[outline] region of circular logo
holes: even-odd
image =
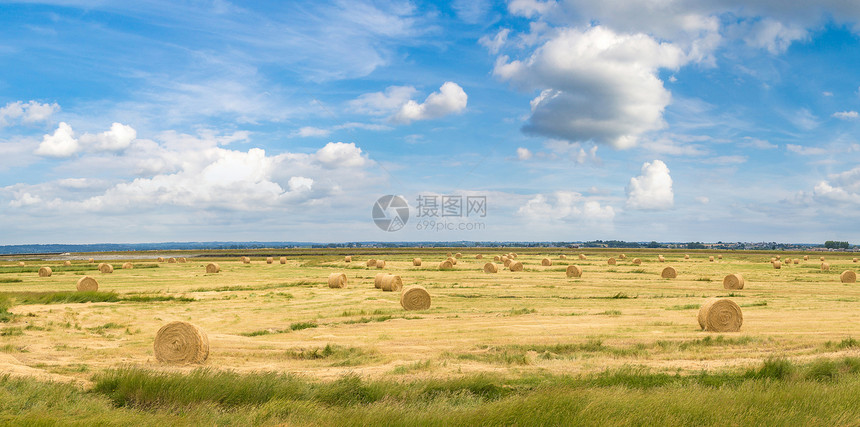
[[[372,217],[375,223],[380,229],[390,232],[398,231],[404,227],[409,217],[409,208],[406,199],[400,196],[392,195],[386,195],[381,197],[374,203],[372,211]]]

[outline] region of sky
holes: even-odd
[[[860,243],[860,1],[708,0],[412,1],[121,1],[76,0],[0,2],[0,244],[201,241],[584,241],[588,240],[821,243],[828,239]],[[389,205],[390,195],[402,197],[408,208]]]

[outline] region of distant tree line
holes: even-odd
[[[849,242],[845,241],[833,241],[829,240],[824,243],[825,248],[832,249],[846,249],[850,248],[850,246]]]

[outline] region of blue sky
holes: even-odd
[[[0,2],[0,216],[0,244],[248,240],[341,241],[488,240],[772,241],[813,243],[836,239],[860,243],[860,3],[835,0],[821,2],[621,0],[403,2],[399,1],[288,2],[166,1],[119,2],[70,0],[50,2]],[[486,215],[418,216],[417,197],[486,197]],[[411,206],[411,217],[402,230],[387,232],[375,227],[370,210],[380,195],[403,195]],[[446,230],[423,230],[429,222],[450,224]]]

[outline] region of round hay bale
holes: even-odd
[[[583,271],[582,268],[577,265],[569,265],[566,269],[566,276],[570,278],[573,277],[581,277]]]
[[[505,259],[503,264],[504,264],[505,267],[510,267],[510,266],[514,261],[511,259]]]
[[[791,258],[787,258],[784,260],[784,264],[787,265],[788,265],[792,264],[792,260]]]
[[[810,260],[809,259],[809,257],[810,256],[807,255],[803,256],[803,260],[806,261]]]
[[[423,286],[413,285],[402,290],[400,301],[402,307],[406,310],[426,310],[430,308],[431,304],[431,298],[429,293]]]
[[[698,323],[703,330],[714,332],[735,332],[739,331],[743,322],[743,317],[742,312],[739,306],[731,300],[723,298],[712,298],[705,301],[700,308],[698,316]]]
[[[209,343],[207,334],[200,328],[187,322],[175,321],[162,326],[157,332],[154,344],[154,350],[156,358],[159,362],[171,364],[202,364],[209,356]]]
[[[241,261],[245,264],[250,264],[251,262],[250,258],[248,257],[243,256],[241,259]]]
[[[714,256],[709,256],[709,262],[714,262],[715,260]]]
[[[83,276],[77,281],[76,286],[77,291],[98,291],[98,282],[93,277],[87,276]]]
[[[94,258],[89,258],[88,261],[89,263],[93,263],[95,262]]]
[[[770,261],[772,263],[776,261],[776,258],[774,257],[772,257]]]
[[[279,259],[279,263],[283,265],[285,265],[287,262],[287,258],[285,257],[280,257]]]
[[[501,262],[505,262],[509,260],[510,258],[508,256],[504,255],[502,256],[501,256],[500,260]]]
[[[743,276],[738,273],[733,274],[726,275],[723,281],[723,285],[725,289],[738,290],[743,289],[745,284]]]
[[[846,270],[841,273],[840,278],[841,282],[844,283],[855,283],[857,278],[855,272],[850,270]]]
[[[370,259],[366,262],[366,266],[369,267],[375,267],[377,261],[374,259]]]
[[[453,256],[452,253],[450,253],[450,252],[446,254],[446,258],[451,258]]]
[[[274,260],[273,257],[267,257],[266,259],[266,263],[269,264],[273,264]]]
[[[413,266],[421,266],[422,264],[422,260],[423,259],[415,257],[417,258],[413,258],[412,262]]]
[[[163,262],[166,260],[162,257],[158,257],[157,260],[158,263]]]
[[[328,284],[329,288],[342,288],[346,287],[348,282],[346,274],[342,273],[331,273],[328,278]]]
[[[449,260],[445,260],[439,264],[439,269],[444,271],[453,270],[454,266],[453,265]]]
[[[664,259],[663,255],[658,255],[658,261],[661,262],[665,262],[665,257]]]
[[[457,265],[458,263],[457,259],[452,257],[449,257],[447,260],[451,262],[453,265]]]
[[[483,259],[483,255],[481,254],[477,254],[475,257],[475,259]]]
[[[721,254],[717,256],[717,260],[718,259],[722,260],[723,258],[723,254],[722,256]]]
[[[826,262],[822,262],[820,266],[821,271],[829,271],[830,269],[830,264]]]
[[[484,265],[483,270],[486,273],[497,273],[498,271],[498,266],[493,263],[489,262]]]
[[[632,264],[639,266],[642,262],[641,259],[637,258],[635,258],[632,260]]]
[[[65,261],[64,262],[64,266],[71,266],[71,261],[67,261],[69,260]]]
[[[543,258],[541,262],[541,265],[544,266],[550,266],[552,265],[552,261],[548,258]]]
[[[858,258],[853,258],[852,262],[856,263],[858,262]]]
[[[180,263],[187,263],[187,258],[183,257],[181,257],[176,260]]]
[[[382,287],[382,278],[389,274],[387,273],[377,273],[374,278],[374,285],[376,289],[381,289]]]
[[[49,267],[44,266],[39,268],[38,272],[38,276],[41,277],[50,277],[52,274],[52,269]]]
[[[381,280],[381,287],[382,291],[389,292],[400,291],[403,287],[402,279],[400,275],[396,275],[386,274]]]
[[[458,252],[458,253],[455,254],[454,257],[455,258],[457,259],[462,258],[462,254]]]
[[[99,266],[99,271],[106,274],[109,273],[113,273],[114,269],[112,265],[104,263]]]
[[[208,263],[206,267],[206,273],[218,273],[220,272],[220,268],[219,264],[215,263]]]
[[[493,260],[495,261],[493,262],[499,262],[501,261],[501,257],[499,256],[494,256]]]
[[[561,254],[560,256],[559,254],[559,259],[565,260],[566,258],[567,260],[567,256],[563,254]]]
[[[611,257],[607,260],[607,264],[610,265],[616,265],[616,261],[615,258],[611,258]]]
[[[170,258],[168,258],[167,262],[170,263],[177,263],[177,262],[176,258],[172,257]]]
[[[668,266],[663,269],[661,273],[661,277],[667,279],[672,279],[677,277],[677,273],[675,269],[670,266]]]
[[[623,254],[620,254],[618,258],[622,260],[625,260],[626,259],[626,255],[622,253]]]
[[[23,262],[19,262],[18,265],[20,267],[24,267],[26,264]]]
[[[794,259],[793,260],[793,264],[799,264],[800,260],[796,258]]]
[[[510,271],[515,272],[519,272],[523,271],[523,263],[518,261],[511,261],[509,260],[510,263],[508,267],[509,267]]]
[[[132,263],[128,262],[127,262],[122,265],[122,269],[133,269],[134,267]]]
[[[821,262],[825,261],[825,257],[821,256],[823,257],[820,257],[820,261],[823,261]]]
[[[687,253],[686,255],[685,253],[684,258],[686,260],[690,259],[690,257]]]
[[[773,261],[772,264],[774,269],[781,269],[781,261],[776,260],[778,261]]]
[[[515,253],[511,253],[509,256],[510,258],[517,259],[518,257],[519,256]]]
[[[385,268],[386,264],[387,263],[383,260],[377,260],[376,263],[376,267],[377,269],[381,269]]]
[[[781,260],[781,255],[776,255],[776,259],[779,260]]]
[[[345,256],[343,261],[348,263],[352,261],[352,257],[350,256]]]
[[[586,255],[581,253],[582,254],[578,254],[580,255],[578,256],[580,260],[585,260],[587,259]]]

